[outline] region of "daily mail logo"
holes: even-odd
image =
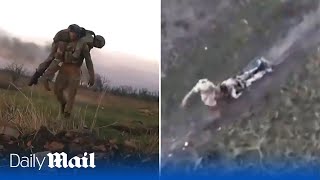
[[[68,159],[68,155],[66,153],[62,152],[63,153],[48,153],[47,156],[42,157],[37,157],[36,154],[31,154],[30,157],[25,156],[21,157],[17,154],[10,154],[10,167],[13,168],[37,168],[37,166],[40,171],[44,166],[46,161],[47,163],[49,168],[94,168],[96,167],[95,162],[95,157],[93,152],[89,154],[85,152],[81,158],[77,156],[75,156],[70,159]]]

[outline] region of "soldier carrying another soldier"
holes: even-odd
[[[63,46],[67,43],[71,42],[71,39],[74,39],[74,36],[77,36],[78,41],[75,50],[73,54],[75,58],[79,57],[81,47],[82,47],[84,43],[88,43],[88,37],[91,36],[94,40],[95,36],[94,32],[85,29],[75,24],[73,24],[68,27],[68,29],[64,29],[58,32],[53,39],[53,41],[50,54],[49,55],[44,62],[41,63],[36,70],[36,71],[31,78],[29,83],[27,84],[30,86],[38,84],[38,80],[43,74],[53,61],[54,59],[58,59],[62,56],[64,56],[60,53],[63,52]],[[48,72],[47,78],[45,78],[49,80],[53,78],[49,76],[52,74]],[[99,47],[95,45],[95,47],[99,48],[103,47]],[[59,52],[58,50],[58,46],[60,46]],[[55,62],[55,64],[60,64],[56,62]]]
[[[90,53],[90,50],[94,47],[102,48],[105,44],[105,41],[103,37],[98,34],[92,41],[88,42],[89,41],[83,41],[86,43],[78,42],[83,40],[77,36],[71,36],[71,42],[67,43],[62,43],[60,50],[60,46],[57,50],[57,54],[63,55],[63,62],[61,66],[59,66],[59,72],[56,79],[54,86],[54,92],[61,106],[61,111],[66,118],[70,117],[78,87],[79,87],[80,83],[81,73],[81,67],[85,58],[86,65],[89,73],[89,81],[88,86],[93,86],[95,78],[93,65]],[[68,89],[68,99],[64,95],[64,91]],[[78,45],[81,44],[81,46]],[[56,69],[52,68],[54,70]]]
[[[65,53],[68,43],[61,41],[60,40],[57,44],[57,52],[55,53],[55,57],[53,61],[52,61],[50,65],[44,73],[42,77],[44,78],[44,84],[45,88],[49,91],[51,90],[49,84],[49,83],[53,78],[55,74],[60,68],[61,67],[63,62],[66,61],[66,62],[71,61],[69,63],[74,61],[77,62],[77,60],[80,56],[82,52],[82,50],[85,44],[87,44],[91,50],[94,47],[98,48],[102,48],[104,46],[105,42],[104,38],[102,36],[93,34],[89,32],[89,34],[87,31],[86,35],[78,40],[74,49],[72,49],[72,54],[67,58],[69,59],[65,59]],[[78,37],[82,37],[73,35],[72,39],[76,39]],[[90,82],[88,83],[92,83],[94,82]]]

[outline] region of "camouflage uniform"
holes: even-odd
[[[72,54],[72,55],[74,59],[78,59],[80,56],[82,52],[82,50],[84,46],[84,45],[89,44],[90,44],[90,45],[94,43],[95,34],[94,33],[90,31],[86,31],[85,36],[83,36],[83,37],[78,40],[80,41],[78,41],[74,51]]]
[[[49,65],[44,73],[42,77],[47,81],[52,80],[55,74],[59,69],[61,67],[62,63],[64,60],[64,54],[67,44],[67,43],[61,41],[57,43],[57,51],[54,56],[54,58]]]
[[[51,49],[49,56],[45,59],[45,61],[40,64],[39,65],[37,69],[37,73],[38,72],[41,74],[43,74],[55,57],[55,53],[56,53],[58,48],[58,44],[57,43],[62,41],[63,42],[70,42],[69,31],[68,29],[65,29],[58,32],[53,39],[53,41]]]
[[[28,85],[31,86],[38,83],[38,78],[43,75],[43,74],[50,65],[55,58],[55,54],[57,51],[58,47],[57,43],[61,41],[67,43],[71,42],[70,36],[69,33],[71,31],[75,32],[78,34],[78,38],[80,38],[88,34],[95,36],[95,34],[91,31],[83,29],[85,28],[81,28],[77,25],[75,24],[71,24],[68,29],[65,29],[58,32],[53,39],[53,41],[50,54],[49,55],[44,62],[41,63],[36,70],[36,71],[32,77]],[[75,58],[79,57],[81,46],[82,48],[85,42],[86,41],[78,41],[78,42],[75,54]],[[52,65],[52,67],[57,67],[54,65]]]
[[[60,42],[59,41],[57,51],[55,54],[55,58],[47,69],[43,75],[44,81],[44,87],[49,91],[51,90],[49,86],[49,80],[50,82],[53,78],[55,74],[60,68],[62,66],[63,62],[70,63],[76,63],[80,57],[84,46],[87,45],[91,47],[95,45],[98,48],[102,48],[104,45],[104,39],[103,37],[98,35],[97,38],[98,41],[103,41],[103,46],[99,47],[95,41],[96,40],[90,32],[87,32],[86,35],[77,41],[75,48],[71,49],[70,49],[70,46],[66,47],[68,43]],[[63,58],[65,51],[69,52],[68,53],[68,59]],[[67,51],[65,48],[69,48]],[[103,38],[101,40],[100,36],[101,37]]]
[[[61,105],[61,109],[65,116],[65,117],[69,117],[73,107],[78,87],[80,83],[81,73],[81,68],[84,59],[85,59],[90,78],[89,85],[92,86],[95,78],[93,65],[90,53],[91,48],[86,44],[80,49],[81,51],[79,58],[76,59],[72,57],[72,55],[77,45],[73,42],[68,44],[64,56],[65,61],[61,67],[55,82],[54,88],[54,92],[57,98]],[[64,90],[68,90],[68,100],[64,95]]]

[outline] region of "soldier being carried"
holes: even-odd
[[[72,54],[72,57],[75,59],[79,58],[82,47],[86,44],[92,47],[101,48],[104,46],[105,42],[104,38],[98,35],[96,36],[94,32],[83,28],[75,24],[71,24],[67,29],[62,30],[57,33],[53,39],[53,41],[50,54],[45,61],[40,64],[31,78],[28,84],[30,86],[38,84],[38,80],[43,74],[45,81],[45,86],[47,90],[50,90],[48,83],[53,77],[55,73],[59,68],[64,60],[63,55],[64,57],[64,51],[67,43],[72,42],[74,39],[78,39],[76,45]],[[48,71],[45,73],[46,69]]]

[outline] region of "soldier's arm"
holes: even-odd
[[[86,44],[83,50],[85,60],[87,69],[88,69],[88,71],[90,78],[90,82],[93,83],[95,79],[95,76],[93,64],[91,57],[90,50],[88,46]]]
[[[231,91],[231,95],[233,98],[237,99],[243,94],[241,92],[237,93],[236,89],[233,87]]]
[[[184,97],[180,105],[182,108],[186,107],[190,98],[195,94],[199,93],[200,89],[199,88],[199,83],[197,83]]]
[[[190,98],[191,98],[191,95],[192,97],[195,93],[193,90],[193,89],[187,93],[184,97],[180,105],[182,108],[186,107],[188,103]]]
[[[73,58],[78,59],[80,57],[82,50],[88,43],[91,43],[92,44],[94,39],[93,35],[89,33],[87,33],[87,34],[79,39],[76,46],[74,53],[72,54]]]

